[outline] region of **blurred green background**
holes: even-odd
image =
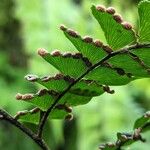
[[[25,81],[23,78],[26,74],[36,74],[40,76],[49,75],[54,75],[57,71],[57,70],[41,59],[37,54],[37,49],[42,47],[50,51],[57,49],[64,51],[76,51],[72,44],[67,40],[59,29],[59,25],[63,24],[78,31],[82,35],[89,35],[95,38],[100,38],[105,44],[105,39],[103,33],[95,19],[91,16],[90,7],[92,3],[99,4],[103,4],[107,6],[114,6],[119,13],[124,17],[124,19],[134,24],[134,28],[138,29],[138,15],[136,7],[138,2],[138,0],[86,0],[5,0],[0,0],[0,107],[5,109],[13,115],[18,111],[29,108],[30,106],[15,100],[15,95],[18,91],[23,93],[36,91],[39,87]],[[136,118],[140,116],[144,112],[150,108],[150,79],[143,79],[132,82],[125,86],[119,87],[111,87],[115,90],[115,94],[111,95],[107,94],[103,94],[102,96],[93,98],[91,102],[86,105],[74,108],[74,120],[70,122],[58,120],[49,121],[46,126],[44,136],[52,150],[97,150],[100,143],[116,140],[116,132],[128,132],[132,131],[133,124]],[[39,150],[35,143],[33,142],[21,132],[7,123],[3,121],[0,125],[0,150]],[[147,144],[140,143],[136,143],[125,149],[132,150],[149,150],[150,144],[150,132],[143,135],[147,140]],[[36,127],[30,124],[25,124],[34,130]]]

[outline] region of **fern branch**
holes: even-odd
[[[43,115],[39,124],[38,135],[39,138],[43,137],[42,136],[43,129],[47,119],[53,109],[58,103],[63,96],[77,83],[90,72],[97,67],[102,65],[105,61],[111,58],[116,55],[120,54],[124,52],[128,52],[133,49],[140,48],[150,48],[150,44],[149,43],[147,44],[138,44],[130,46],[126,48],[121,49],[117,51],[113,52],[109,54],[105,57],[99,61],[99,62],[92,66],[83,74],[79,77],[73,82],[68,86],[68,88],[63,91],[58,97],[55,101],[47,110]]]
[[[28,128],[27,128],[22,124],[15,119],[9,114],[4,110],[2,109],[0,109],[0,120],[4,120],[8,122],[19,129],[29,137],[38,145],[40,145],[38,146],[42,148],[40,149],[46,150],[50,150],[43,139],[40,138],[33,132]]]
[[[53,116],[53,111],[62,98],[64,98],[72,88],[75,85],[81,81],[85,77],[86,79],[88,75],[98,67],[105,67],[102,65],[106,65],[113,70],[117,71],[118,75],[123,75],[125,74],[128,78],[128,80],[124,80],[127,82],[119,82],[120,85],[130,82],[130,78],[132,77],[149,77],[150,68],[147,63],[143,62],[143,58],[145,59],[147,53],[144,53],[144,56],[140,57],[142,54],[139,55],[136,49],[145,48],[150,48],[150,38],[148,32],[150,26],[149,21],[149,15],[144,15],[149,13],[150,4],[148,0],[143,0],[139,5],[140,27],[139,36],[138,40],[134,31],[129,23],[123,21],[121,17],[115,13],[115,9],[111,8],[106,8],[100,5],[98,6],[92,6],[92,13],[99,23],[101,27],[104,32],[107,42],[112,49],[102,44],[99,40],[93,41],[93,39],[89,37],[85,37],[83,38],[75,32],[62,26],[61,28],[66,36],[73,44],[81,54],[73,55],[69,53],[63,55],[58,51],[56,51],[51,55],[44,50],[38,51],[40,56],[41,56],[47,61],[54,66],[61,72],[65,75],[73,76],[77,79],[70,82],[59,93],[52,91],[54,95],[57,93],[57,97],[53,103],[52,99],[48,94],[48,90],[42,90],[35,95],[31,94],[24,94],[26,95],[17,94],[17,100],[30,100],[35,98],[34,104],[40,108],[28,111],[20,112],[18,116],[17,114],[14,118],[1,108],[0,110],[0,120],[5,120],[19,129],[32,139],[41,149],[46,150],[50,150],[42,138],[43,130],[47,119],[50,115]],[[114,144],[116,144],[118,150],[127,143],[135,140],[139,140],[144,141],[140,134],[143,128],[149,127],[149,113],[142,117],[137,120],[134,127],[135,130],[133,134],[126,134],[118,133],[118,141]],[[21,116],[26,114],[38,115],[37,116],[38,119],[40,115],[40,119],[34,120],[38,124],[38,128],[37,133],[35,133],[16,120]],[[45,98],[48,102],[48,104],[44,101],[42,106],[36,104],[36,100],[40,100],[36,97],[43,95],[41,94],[47,93],[41,98],[43,99]],[[129,55],[127,57],[122,56],[121,64],[114,60],[114,62],[110,59],[116,56],[116,57],[120,54],[125,54]],[[134,74],[131,74],[129,71],[133,69],[127,66],[131,64],[135,65]],[[104,81],[101,85],[118,85],[118,82],[109,84],[109,79],[108,82]],[[128,47],[123,46],[129,45],[138,41],[148,44],[140,44],[132,45]],[[77,70],[73,70],[76,65],[81,65],[81,68]],[[42,109],[43,113],[33,114]],[[62,66],[61,62],[65,62],[66,66]],[[125,67],[124,65],[124,61],[128,62]],[[49,98],[52,102],[52,105],[49,104]],[[66,57],[68,57],[70,61],[66,61]],[[32,80],[38,79],[34,76]],[[95,79],[88,77],[88,79],[96,80]],[[89,50],[93,50],[93,52],[89,53]],[[81,57],[83,53],[86,57]],[[95,54],[95,58],[90,57]],[[68,72],[68,71],[72,66],[72,70]],[[55,64],[58,60],[57,57],[61,59]],[[149,66],[149,62],[147,59],[146,61]],[[139,72],[135,71],[141,69]],[[69,107],[69,114],[71,109]],[[85,50],[82,50],[84,46]],[[112,50],[118,50],[114,52]],[[109,53],[106,56],[105,53]],[[101,82],[101,79],[97,80]],[[113,91],[107,91],[111,93]],[[67,66],[69,68],[64,68]],[[121,70],[116,70],[119,68]],[[92,95],[90,98],[94,97]],[[45,103],[47,104],[45,108]],[[142,123],[142,128],[140,127]],[[109,146],[109,144],[104,145]],[[54,56],[57,56],[55,59]],[[109,27],[107,26],[109,23]],[[95,53],[96,49],[97,53]],[[109,60],[109,62],[105,61]],[[103,90],[106,91],[107,89]]]
[[[130,145],[138,141],[144,142],[146,141],[142,136],[141,134],[145,132],[150,126],[150,121],[149,123],[150,115],[150,111],[147,112],[141,117],[136,120],[134,124],[134,130],[132,132],[128,133],[122,133],[118,132],[117,135],[117,139],[114,143],[110,143],[110,142],[100,145],[99,148],[101,150],[110,150],[114,149],[116,150],[120,150],[125,146]],[[138,128],[135,128],[136,127]]]

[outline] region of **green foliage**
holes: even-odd
[[[80,53],[81,54],[74,54],[66,53],[62,54],[56,50],[51,54],[46,52],[46,55],[42,55],[43,58],[57,69],[63,74],[64,74],[63,78],[55,78],[52,77],[38,78],[34,81],[44,86],[44,93],[41,94],[41,90],[35,94],[17,95],[21,97],[19,99],[29,103],[39,108],[27,111],[19,112],[15,117],[21,121],[29,122],[33,123],[38,124],[43,111],[47,110],[55,100],[59,94],[60,94],[73,82],[87,70],[106,56],[110,54],[114,51],[134,43],[138,40],[136,36],[130,25],[122,23],[121,24],[117,22],[113,19],[113,15],[107,12],[102,12],[96,9],[94,11],[95,6],[93,6],[92,9],[94,15],[100,24],[105,34],[109,46],[105,45],[99,40],[94,40],[89,37],[85,37],[83,39],[80,35],[76,34],[68,29],[63,30],[68,39],[70,40]],[[108,85],[123,85],[128,83],[133,80],[140,78],[149,77],[148,67],[150,63],[148,58],[149,54],[149,48],[139,48],[137,45],[137,49],[133,49],[129,52],[124,51],[124,52],[112,57],[106,62],[94,69],[68,91],[68,92],[59,102],[58,106],[65,103],[61,108],[54,108],[50,115],[49,119],[61,119],[70,116],[70,112],[67,112],[65,108],[78,105],[85,104],[90,101],[92,97],[100,95],[105,92],[113,93],[109,88],[108,90]],[[146,35],[141,32],[140,37],[141,37]],[[142,41],[139,37],[139,42],[145,43],[145,41]],[[64,79],[66,76],[72,81]],[[109,19],[104,20],[105,17]],[[123,25],[127,25],[126,27]],[[37,110],[39,111],[32,111]],[[101,18],[98,17],[101,16]]]
[[[60,27],[64,33],[66,37],[70,40],[80,53],[73,54],[67,53],[61,54],[60,51],[56,50],[50,53],[43,49],[38,49],[38,54],[57,69],[64,75],[58,75],[54,77],[45,77],[41,79],[35,76],[27,76],[27,79],[41,84],[47,88],[39,91],[35,94],[27,94],[23,95],[19,94],[16,96],[18,100],[22,100],[31,103],[39,108],[43,111],[46,111],[53,103],[58,96],[70,85],[79,77],[87,71],[91,67],[97,63],[105,57],[112,54],[114,50],[128,46],[133,42],[137,41],[136,37],[131,25],[123,21],[121,17],[115,14],[115,8],[106,8],[99,6],[92,6],[92,12],[93,14],[100,24],[105,34],[106,39],[109,45],[109,46],[103,44],[100,40],[95,40],[94,42],[92,38],[87,36],[83,38],[76,32],[63,26]],[[85,104],[91,100],[93,96],[98,96],[106,91],[109,93],[114,93],[109,89],[108,85],[123,85],[128,83],[131,81],[136,79],[150,76],[149,69],[149,63],[148,54],[149,48],[141,48],[137,46],[128,50],[120,50],[117,55],[112,56],[106,61],[105,61],[98,66],[92,69],[89,73],[85,75],[85,81],[83,79],[68,90],[67,94],[60,99],[59,104],[64,104],[68,106],[75,106]],[[65,117],[60,112],[56,118],[61,118],[60,116]],[[144,12],[139,14],[141,18]],[[28,116],[32,114],[27,112]],[[54,108],[53,113],[56,112]],[[145,1],[144,3],[150,3]],[[39,117],[39,115],[36,116]]]
[[[150,29],[149,31],[150,25],[150,12],[149,14],[150,6],[150,1],[146,0],[145,0],[141,2],[140,3],[138,8],[140,20],[140,24],[139,37],[140,35],[139,41],[142,42],[150,42]]]
[[[57,75],[53,77],[47,76],[40,78],[36,76],[32,75],[28,75],[25,77],[28,81],[33,82],[39,83],[45,87],[50,90],[54,90],[56,92],[60,93],[70,85],[71,82],[72,84],[75,80],[75,79],[68,76],[65,76],[61,74],[57,74]],[[103,86],[100,85],[95,82],[88,80],[82,79],[75,85],[70,89],[69,93],[80,95],[90,96],[97,96],[103,93],[104,93]]]
[[[18,112],[16,116],[15,117],[15,118],[20,120],[21,121],[30,123],[34,123],[34,124],[38,125],[38,124],[40,120],[39,120],[41,115],[42,115],[39,108],[34,108],[34,109],[27,111],[29,110],[26,110]],[[57,107],[59,108],[55,108],[52,113],[49,117],[49,119],[61,119],[65,117],[65,116],[70,117],[72,117],[67,112],[63,110],[63,106],[62,108]]]
[[[53,54],[47,53],[46,55],[42,55],[42,56],[46,61],[52,65],[61,72],[66,75],[68,75],[72,77],[77,77],[81,75],[82,73],[86,71],[89,65],[88,66],[88,61],[86,64],[86,61],[82,56],[81,54],[77,54],[73,55],[71,53],[67,53],[63,55],[58,51],[54,51],[54,52],[51,53]],[[38,53],[40,53],[41,50],[41,54],[42,53],[42,49],[38,51],[40,52]],[[77,67],[78,65],[78,69]]]
[[[145,128],[147,125],[148,124],[150,123],[150,111],[147,112],[141,117],[137,119],[134,125],[134,129],[138,128],[142,127],[140,128]]]
[[[88,37],[86,37],[82,38],[79,34],[76,33],[76,36],[78,37],[75,37],[68,33],[71,33],[72,30],[64,30],[64,33],[66,37],[67,37],[80,53],[83,53],[85,57],[87,57],[91,63],[95,64],[96,63],[105,56],[106,56],[107,52],[108,51],[103,50],[103,48],[101,46],[102,43],[98,40],[95,41],[95,43],[90,42],[86,42],[86,40],[91,40],[92,42],[92,38]]]
[[[117,141],[114,143],[109,143],[103,144],[99,147],[100,149],[101,150],[117,150],[124,146],[127,146],[132,144],[138,141],[140,141],[145,142],[145,138],[144,140],[141,135],[145,130],[145,129],[150,128],[150,113],[149,111],[147,112],[141,117],[135,121],[134,126],[134,132],[128,133],[122,133],[118,132],[117,135]]]
[[[136,39],[134,31],[132,30],[132,26],[126,22],[123,22],[123,21],[120,15],[116,14],[115,13],[115,9],[114,9],[110,7],[106,9],[104,8],[106,7],[99,6],[95,7],[94,4],[91,9],[94,16],[98,21],[105,34],[105,35],[107,42],[111,47],[114,50],[121,48],[132,43],[136,41]]]

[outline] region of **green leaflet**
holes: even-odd
[[[86,96],[90,96],[88,97],[92,96],[92,97],[101,95],[102,94],[105,92],[102,85],[98,84],[97,82],[88,80],[83,80],[79,81],[76,85],[73,86],[69,92],[77,95]]]
[[[17,112],[17,114],[15,116],[16,119],[22,122],[26,122],[31,123],[38,125],[41,114],[40,115],[40,110],[39,108],[35,108],[33,109],[28,111],[28,110]],[[65,117],[70,115],[71,114],[62,109],[58,109],[56,108],[53,110],[52,111],[51,116],[47,119],[64,119]]]
[[[22,122],[26,122],[31,123],[38,125],[40,118],[40,110],[36,108],[34,109],[29,111],[27,110],[17,112],[17,113],[14,117],[18,120]],[[38,110],[34,112],[33,110]]]
[[[98,40],[93,41],[93,39],[89,37],[88,36],[83,38],[74,31],[63,26],[59,27],[62,29],[65,35],[71,42],[76,48],[77,50],[83,54],[83,56],[87,57],[92,64],[95,64],[96,63],[105,56],[107,55],[107,51],[105,51],[109,48],[104,46],[103,46],[102,42],[101,42]],[[110,47],[109,50],[111,50]]]
[[[145,42],[150,42],[150,1],[146,0],[145,0],[141,2],[140,1],[138,8],[140,23],[139,37],[140,35],[139,40],[141,42],[147,43]]]
[[[127,23],[123,23],[121,17],[115,14],[115,10],[110,12],[108,8],[107,10],[101,6],[97,6],[97,7],[93,5],[91,8],[94,16],[96,18],[99,23],[101,27],[104,32],[107,42],[112,49],[115,50],[119,49],[136,41],[136,39],[134,31],[132,30],[132,26]]]
[[[64,95],[60,101],[61,102],[62,101],[64,103],[68,104],[69,106],[73,106],[82,105],[88,103],[92,98],[93,97],[86,96],[82,96],[69,93],[68,93]]]
[[[116,70],[112,68],[103,66],[100,66],[96,68],[88,74],[87,73],[86,78],[90,79],[91,80],[99,81],[100,84],[111,85],[111,86],[114,85],[118,86],[120,85],[124,85],[128,83],[134,79],[132,78],[127,76],[126,74],[122,75],[118,74]]]
[[[136,48],[138,49],[134,49],[133,48],[132,53],[136,55],[143,61],[145,65],[150,66],[150,48]]]
[[[52,90],[57,92],[61,92],[69,86],[74,80],[74,79],[68,76],[63,76],[63,74],[57,74],[53,77],[49,76],[47,76],[40,78],[38,76],[34,75],[26,75],[25,78],[26,80],[31,82],[35,82],[39,84],[40,84],[45,87],[49,90]]]
[[[35,94],[23,94],[25,95],[20,94],[20,93],[16,95],[16,97],[19,101],[20,100],[33,104],[33,105],[38,107],[44,111],[45,111],[50,107],[48,106],[52,105],[57,98],[59,94],[60,93],[54,92],[56,91],[51,91],[44,89],[43,89],[39,91]],[[68,105],[69,106],[75,106],[84,104],[88,103],[91,99],[93,97],[89,96],[76,95],[71,93],[68,93],[62,97],[59,102],[59,104],[64,104],[64,103]]]
[[[32,93],[26,94],[22,94],[18,93],[16,96],[17,101],[18,100],[21,100],[32,104],[37,107],[38,107],[42,110],[44,111],[47,110],[47,109],[54,101],[57,95],[58,94],[53,91],[49,91],[45,89],[41,89],[43,90],[39,90],[36,94],[30,94]]]
[[[122,68],[126,73],[130,73],[132,75],[137,78],[148,77],[150,77],[150,72],[147,70],[150,68],[143,64],[144,63],[140,60],[141,59],[135,56],[132,56],[132,54],[130,55],[131,54],[121,53],[123,54],[119,54],[109,59],[108,62],[109,63],[115,67]],[[143,53],[142,50],[141,53]]]
[[[78,53],[74,54],[68,53],[62,54],[58,51],[53,51],[51,54],[47,52],[46,51],[44,55],[42,55],[42,54],[44,50],[43,49],[39,49],[38,53],[49,63],[52,65],[62,73],[65,75],[69,75],[69,76],[77,78],[78,77],[84,72],[91,66],[91,64],[88,59],[82,56],[82,54]]]
[[[141,127],[143,127],[148,123],[150,123],[150,111],[147,112],[141,117],[136,120],[134,125],[134,129]]]
[[[71,83],[75,81],[76,80],[68,76],[64,76],[61,74],[57,74],[57,75],[53,77],[47,76],[43,78],[40,78],[34,75],[28,75],[25,77],[28,81],[32,82],[36,82],[42,85],[48,89],[48,90],[52,90],[58,92],[63,92]],[[70,93],[83,96],[90,97],[97,96],[103,93],[104,93],[103,86],[95,82],[90,80],[85,80],[83,79],[81,80],[69,90]]]

